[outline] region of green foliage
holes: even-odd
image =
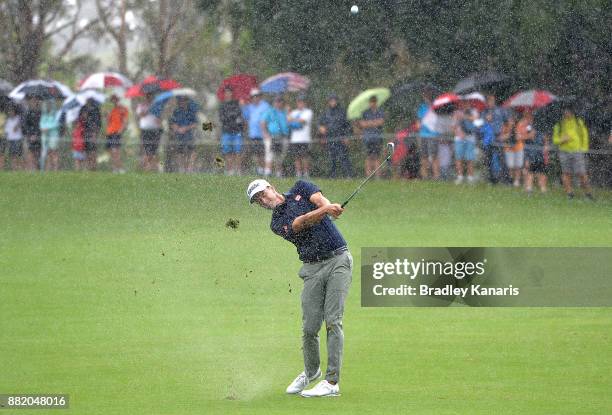
[[[359,2],[360,11],[356,16],[349,13],[350,2],[305,0],[298,2],[252,0],[247,2],[250,12],[250,19],[242,21],[244,29],[252,32],[252,46],[265,56],[273,70],[293,70],[307,74],[316,79],[333,78],[335,74],[350,75],[353,85],[366,86],[368,80],[396,78],[392,66],[398,62],[392,50],[394,43],[401,40],[412,60],[401,64],[405,74],[422,74],[418,67],[425,65],[430,79],[451,88],[458,79],[474,72],[490,69],[502,71],[516,77],[516,87],[548,87],[560,93],[576,93],[605,95],[608,84],[610,38],[609,34],[610,2],[594,0],[579,2],[564,1],[560,2],[512,0],[450,1],[387,0]]]

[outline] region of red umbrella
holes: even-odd
[[[534,109],[543,107],[548,105],[557,99],[557,97],[548,91],[542,90],[528,90],[526,91],[522,91],[517,93],[504,102],[503,106],[507,108],[513,108],[519,111],[523,111],[526,109]]]
[[[486,108],[486,102],[484,96],[479,93],[473,93],[465,95],[459,95],[452,93],[445,93],[435,99],[432,104],[432,109],[439,114],[448,114],[453,112],[458,109],[476,108],[481,111]]]
[[[452,93],[446,93],[437,97],[432,103],[432,109],[437,113],[449,113],[455,111],[458,107],[461,101],[461,97],[459,95]]]
[[[141,97],[148,93],[157,93],[162,91],[166,91],[183,87],[180,83],[174,80],[170,79],[161,79],[153,75],[146,78],[140,83],[131,87],[126,91],[125,96],[128,98]]]
[[[82,90],[93,88],[96,89],[102,89],[106,87],[122,87],[124,88],[132,86],[132,82],[121,74],[114,72],[98,72],[100,73],[95,73],[81,80],[79,84],[79,89]]]
[[[245,74],[238,74],[227,78],[222,81],[217,91],[217,97],[221,100],[225,100],[224,94],[225,88],[230,87],[233,91],[235,99],[240,100],[244,99],[248,100],[250,97],[250,90],[257,87],[257,81],[255,75]]]
[[[462,108],[474,108],[480,111],[485,110],[487,106],[485,97],[481,94],[477,92],[465,95],[461,95],[461,104]]]

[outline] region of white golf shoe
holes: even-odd
[[[301,397],[334,397],[340,395],[339,388],[338,384],[332,385],[326,380],[321,380],[316,386],[309,390],[305,390],[301,392]]]
[[[286,392],[289,394],[297,394],[301,392],[312,382],[320,377],[322,373],[320,369],[319,369],[313,377],[309,378],[306,376],[305,372],[300,373],[292,383],[287,387]]]

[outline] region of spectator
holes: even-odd
[[[517,132],[517,123],[515,115],[511,114],[508,118],[504,125],[500,138],[504,145],[505,162],[509,172],[514,187],[520,187],[521,175],[524,163],[524,157],[523,144],[522,140],[523,136]]]
[[[11,170],[21,170],[23,167],[23,162],[22,158],[23,154],[23,149],[22,120],[17,107],[14,103],[10,103],[7,109],[7,117],[4,126],[4,131],[9,147],[9,156],[11,163]]]
[[[82,170],[84,168],[83,164],[86,160],[84,131],[85,127],[85,113],[79,113],[78,119],[74,123],[72,133],[72,152],[74,163],[75,170],[78,171]]]
[[[41,152],[41,140],[40,121],[41,113],[40,108],[41,102],[38,97],[30,97],[27,101],[27,109],[22,119],[22,131],[26,141],[28,150],[26,160],[27,169],[33,171],[39,168],[39,164]]]
[[[5,128],[5,124],[7,117],[6,112],[5,114],[5,109],[0,107],[0,171],[4,170],[5,160],[5,155],[7,143],[6,139]],[[3,103],[0,105],[3,106]]]
[[[79,113],[83,115],[83,129],[84,149],[86,156],[86,166],[88,170],[94,171],[97,167],[97,138],[101,128],[101,114],[99,104],[94,100],[90,98],[81,109]]]
[[[244,128],[244,120],[242,110],[238,101],[235,99],[232,87],[227,87],[224,92],[224,102],[222,102],[219,111],[219,115],[221,123],[221,149],[222,153],[226,159],[226,173],[230,175],[241,174],[242,132]]]
[[[457,112],[455,135],[455,152],[456,184],[461,184],[464,179],[464,172],[467,172],[467,182],[472,185],[475,181],[473,171],[473,165],[475,158],[475,149],[477,128],[473,123],[478,117],[478,113],[474,110],[465,110],[465,113]]]
[[[348,136],[350,133],[350,125],[347,120],[345,109],[338,104],[338,96],[335,94],[330,94],[328,98],[328,106],[326,110],[319,120],[319,125],[318,130],[323,138],[323,143],[327,145],[331,163],[331,167],[329,176],[334,179],[341,167],[343,177],[348,177],[352,176],[352,168],[348,153]]]
[[[422,95],[423,101],[419,106],[417,110],[418,126],[418,144],[420,151],[420,174],[422,179],[427,179],[429,176],[429,169],[431,165],[432,178],[437,181],[440,177],[440,167],[438,153],[439,134],[426,126],[423,121],[426,116],[431,116],[431,104],[433,99],[431,91],[425,90]]]
[[[112,162],[112,169],[113,173],[125,173],[122,163],[121,156],[121,142],[122,136],[127,126],[129,114],[128,109],[119,103],[119,98],[116,94],[112,94],[111,100],[113,107],[108,115],[106,133],[107,137],[106,148],[110,150]]]
[[[177,105],[170,119],[170,129],[173,134],[173,139],[176,144],[176,150],[178,157],[179,171],[185,173],[193,173],[194,171],[196,156],[193,131],[197,125],[197,105],[187,97],[179,96],[177,99]]]
[[[383,145],[383,136],[384,112],[377,107],[377,99],[375,95],[369,98],[369,108],[363,112],[362,119],[357,123],[362,130],[363,140],[366,150],[365,171],[365,175],[368,176],[377,168],[380,163],[380,158]],[[380,175],[380,169],[377,173],[378,178]]]
[[[546,193],[546,183],[545,148],[545,142],[544,135],[537,131],[534,126],[533,112],[528,108],[524,112],[522,117],[517,124],[516,131],[520,139],[526,147],[524,149],[525,161],[524,182],[525,190],[529,195],[532,193],[534,174],[537,174],[539,187],[542,193]]]
[[[571,108],[564,109],[562,119],[553,126],[553,143],[559,146],[559,157],[561,166],[563,187],[569,199],[573,199],[574,195],[572,187],[572,180],[573,176],[578,176],[587,198],[593,200],[593,198],[587,173],[586,160],[585,154],[589,149],[589,133],[587,128],[583,119],[577,117]]]
[[[270,104],[262,98],[262,92],[258,89],[254,88],[250,93],[252,102],[244,107],[244,117],[248,124],[248,134],[250,141],[248,145],[245,157],[248,164],[252,165],[255,158],[256,173],[259,175],[264,175],[264,164],[265,148],[263,138],[263,133],[261,129],[261,118],[270,108]]]
[[[312,140],[311,133],[311,129],[313,114],[312,110],[306,106],[306,99],[304,95],[298,95],[296,102],[296,109],[290,113],[288,121],[291,128],[290,139],[290,151],[294,158],[295,171],[298,178],[309,178],[310,174],[310,147]]]
[[[260,127],[264,138],[265,152],[265,166],[264,175],[268,176],[272,174],[272,167],[274,164],[274,170],[277,177],[282,177],[282,167],[288,144],[288,138],[289,130],[287,120],[287,113],[284,107],[284,101],[282,97],[278,96],[274,98],[273,107],[268,109],[263,115],[260,122]]]
[[[493,131],[494,136],[494,140],[491,144],[490,151],[490,158],[493,168],[499,163],[500,170],[496,177],[495,182],[497,183],[502,177],[506,177],[505,170],[505,163],[502,162],[503,154],[501,140],[501,136],[504,125],[508,118],[508,112],[504,109],[498,106],[494,95],[490,94],[486,96],[487,103],[487,107],[482,114],[484,121],[490,125]]]
[[[46,154],[45,160],[46,166],[41,165],[42,168],[46,168],[48,170],[57,171],[59,167],[59,157],[58,150],[60,134],[60,112],[54,100],[50,100],[43,103],[40,121],[41,139],[43,154]]]
[[[487,102],[487,108],[484,110],[482,115],[486,122],[490,124],[496,137],[500,136],[505,123],[508,118],[508,114],[506,110],[498,106],[497,107],[496,97],[490,93],[486,98]]]
[[[150,107],[154,98],[154,94],[146,94],[143,101],[138,104],[136,111],[139,118],[139,126],[141,134],[141,139],[143,154],[142,165],[143,171],[159,171],[159,163],[157,155],[158,149],[162,134],[161,120],[157,117],[149,112]]]
[[[501,166],[501,159],[495,150],[496,150],[496,139],[492,125],[484,118],[479,118],[473,122],[477,129],[479,139],[483,153],[483,163],[488,173],[488,181],[492,184],[496,184],[499,179],[499,174]]]

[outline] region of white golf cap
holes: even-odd
[[[270,186],[271,187],[270,183],[265,180],[261,179],[256,179],[249,184],[247,188],[247,196],[249,200],[250,203],[253,203],[253,197],[258,193],[264,190],[268,187]]]
[[[252,97],[257,96],[262,94],[260,90],[258,88],[254,88],[250,90],[250,96]]]

